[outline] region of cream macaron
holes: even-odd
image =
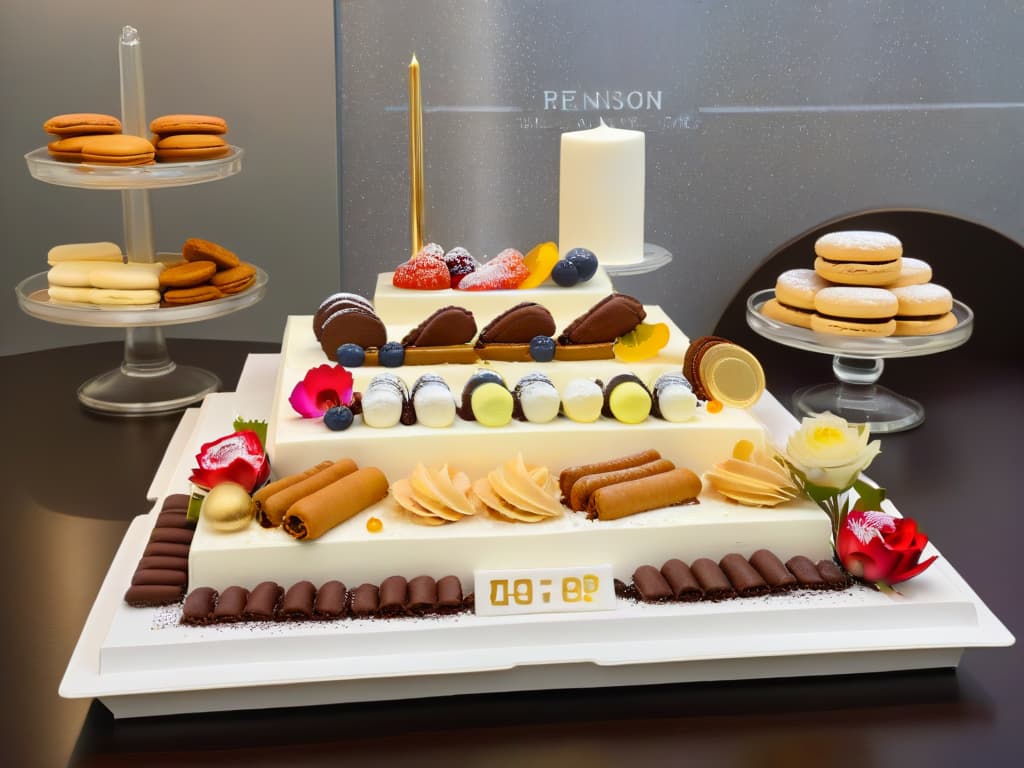
[[[950,330],[957,325],[957,320],[952,312],[953,300],[951,292],[944,287],[933,283],[925,283],[892,288],[891,292],[896,296],[898,303],[895,335],[905,336],[937,334]]]
[[[891,291],[879,288],[855,286],[836,286],[823,289],[815,295],[816,314],[812,317],[811,327],[815,332],[860,337],[883,337],[892,335],[896,329],[895,316],[900,305],[896,297]]]
[[[902,245],[898,238],[884,232],[862,231],[839,231],[825,234],[815,242],[816,259],[814,266],[816,272],[826,280],[843,285],[883,286],[891,283],[901,275]]]
[[[775,285],[775,298],[764,303],[761,308],[761,313],[768,317],[784,323],[810,329],[811,325],[811,318],[815,312],[814,297],[821,290],[832,285],[813,270],[809,269],[791,269],[780,274]]]

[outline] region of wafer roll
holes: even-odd
[[[462,610],[465,600],[460,580],[454,574],[444,577],[436,582],[437,592],[437,609],[439,613],[446,614],[454,613]]]
[[[703,590],[704,598],[715,602],[736,597],[736,593],[730,581],[719,565],[709,558],[700,558],[692,563],[691,570]]]
[[[306,620],[312,618],[316,590],[313,584],[306,579],[293,585],[284,593],[278,613],[278,618],[287,621],[293,621]]]
[[[571,490],[576,481],[587,475],[597,474],[625,469],[644,464],[661,458],[660,453],[652,449],[628,456],[597,463],[568,468],[562,471],[559,478],[559,482],[563,503],[569,501],[571,494]]]
[[[133,585],[126,591],[124,599],[127,604],[134,607],[149,607],[173,604],[181,600],[184,590],[184,586],[166,585]]]
[[[350,459],[342,459],[321,470],[310,475],[282,489],[262,501],[260,517],[260,524],[267,528],[280,526],[291,506],[336,481],[357,471],[357,465]]]
[[[282,524],[285,531],[297,539],[310,540],[318,538],[332,528],[386,497],[388,490],[388,481],[384,474],[376,467],[367,467],[348,474],[296,502],[289,507]]]
[[[264,515],[264,504],[271,496],[308,478],[331,466],[331,461],[325,461],[300,473],[284,477],[268,484],[252,495],[251,510],[252,515],[257,519],[262,527],[275,527],[280,525],[280,519],[274,522]]]
[[[182,623],[193,625],[205,625],[214,622],[214,609],[218,595],[217,591],[209,587],[199,587],[187,595],[182,610]]]
[[[434,611],[438,603],[437,584],[434,578],[428,575],[422,575],[412,579],[408,583],[408,610],[415,615],[424,615]]]
[[[666,472],[601,488],[591,495],[587,508],[587,514],[590,519],[612,520],[654,509],[682,504],[695,501],[702,487],[699,477],[687,468],[677,468]]]
[[[249,596],[249,592],[246,588],[239,586],[231,586],[224,590],[218,599],[214,613],[214,621],[221,623],[232,623],[242,621],[244,612]]]
[[[786,561],[786,566],[796,578],[801,588],[808,589],[826,589],[828,585],[822,577],[814,563],[807,556],[797,555]]]
[[[585,476],[576,481],[571,489],[569,506],[574,511],[582,511],[586,509],[590,497],[596,490],[609,485],[655,475],[672,470],[676,467],[672,462],[664,459],[659,459],[648,463],[626,469]]]
[[[367,618],[376,615],[379,608],[379,591],[377,585],[370,583],[365,583],[355,589],[352,593],[350,608],[351,615],[357,618]]]

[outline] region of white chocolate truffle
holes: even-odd
[[[428,374],[420,378],[413,387],[412,400],[417,422],[425,426],[435,428],[442,428],[450,426],[454,423],[456,412],[456,404],[453,396],[446,382],[438,376]]]
[[[574,379],[567,384],[562,394],[563,411],[567,417],[574,421],[588,423],[596,421],[600,416],[604,401],[604,395],[602,389],[596,382],[586,379]]]

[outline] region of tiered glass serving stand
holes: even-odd
[[[799,415],[810,415],[829,411],[854,423],[869,423],[873,433],[890,433],[904,431],[917,426],[924,420],[925,409],[917,400],[896,393],[877,383],[883,371],[885,359],[930,355],[960,346],[970,338],[973,328],[973,311],[966,305],[954,299],[953,311],[958,325],[943,333],[926,336],[895,336],[879,338],[858,338],[820,333],[776,321],[761,314],[760,307],[774,296],[774,290],[768,289],[753,293],[747,300],[746,317],[748,325],[758,334],[783,345],[833,356],[835,382],[804,387],[793,393],[793,406]]]
[[[659,245],[650,243],[644,243],[641,261],[629,264],[603,264],[606,273],[611,277],[622,276],[630,276],[646,274],[665,266],[671,262],[673,257],[671,252]]]
[[[119,327],[125,329],[124,359],[120,366],[86,381],[78,389],[78,400],[90,410],[129,417],[181,410],[220,388],[221,382],[215,374],[200,368],[178,365],[170,359],[162,327],[212,319],[249,307],[263,298],[268,282],[267,274],[259,269],[254,284],[242,292],[220,299],[181,307],[103,307],[87,304],[52,303],[47,294],[47,272],[31,275],[15,287],[20,308],[28,314],[50,322],[89,327]],[[232,146],[228,155],[214,160],[127,167],[103,166],[52,160],[44,146],[25,155],[30,175],[43,182],[82,189],[116,190],[121,192],[125,245],[129,261],[152,262],[159,256],[154,249],[148,190],[185,186],[227,178],[241,171],[242,149]],[[127,25],[121,32],[119,47],[122,123],[125,134],[149,136],[146,117],[140,40],[137,30]]]

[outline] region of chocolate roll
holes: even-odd
[[[600,488],[591,495],[587,507],[587,515],[590,519],[613,520],[650,510],[694,502],[701,489],[701,479],[687,468],[677,468],[665,472]]]
[[[814,563],[808,558],[802,555],[798,555],[791,558],[786,562],[786,566],[796,578],[800,587],[806,589],[818,590],[827,588],[827,585]]]
[[[438,596],[437,583],[433,577],[426,575],[421,575],[409,581],[407,586],[408,590],[408,603],[407,607],[410,613],[422,616],[433,612],[437,609]]]
[[[850,584],[850,576],[833,561],[829,560],[822,560],[817,563],[817,568],[827,587],[833,590],[842,590],[847,588]]]
[[[293,585],[285,592],[278,615],[278,620],[289,621],[298,621],[312,619],[316,589],[311,582],[304,580]]]
[[[437,589],[437,609],[440,614],[449,614],[461,611],[463,607],[464,600],[461,582],[455,575],[448,575],[437,581],[436,585]]]
[[[456,306],[446,306],[437,310],[407,334],[401,341],[402,347],[435,347],[460,345],[469,343],[477,333],[477,326],[472,312],[464,308]]]
[[[666,579],[653,565],[643,565],[636,569],[633,575],[633,584],[640,599],[646,602],[664,602],[672,599],[673,595],[672,589]]]
[[[751,597],[762,596],[769,593],[770,587],[757,571],[741,554],[731,553],[723,557],[719,565],[740,597]]]
[[[144,556],[165,556],[179,558],[187,558],[190,551],[190,544],[180,544],[169,542],[150,542],[146,547],[143,553]]]
[[[214,622],[214,610],[218,595],[217,591],[209,587],[199,587],[187,595],[182,610],[182,622],[191,625],[205,625]]]
[[[634,467],[586,476],[578,480],[572,487],[569,498],[569,507],[574,511],[582,511],[586,509],[591,495],[599,489],[609,485],[647,477],[669,471],[676,467],[673,463],[664,459],[660,459]]]
[[[150,536],[149,542],[160,542],[190,545],[195,532],[191,529],[175,528],[155,527]]]
[[[382,617],[391,617],[404,616],[407,612],[406,608],[408,600],[407,580],[399,575],[387,577],[379,586],[379,602],[378,615]]]
[[[760,549],[753,553],[748,562],[755,568],[774,593],[788,592],[797,586],[797,579],[774,553],[766,549]]]
[[[703,591],[705,600],[718,601],[734,598],[736,594],[729,580],[718,564],[708,558],[700,558],[692,563],[691,568],[692,573]]]
[[[692,602],[701,600],[703,596],[703,591],[688,565],[678,559],[671,559],[662,566],[661,573],[671,588],[674,600],[684,602]]]
[[[132,578],[132,585],[159,585],[184,586],[187,584],[187,573],[179,570],[161,569],[137,569]]]
[[[124,597],[125,602],[132,607],[153,607],[173,604],[179,602],[184,594],[183,586],[165,585],[134,585],[127,590]]]
[[[249,591],[241,586],[231,586],[224,590],[220,595],[214,610],[214,620],[219,623],[232,623],[242,621],[245,608],[248,601]]]
[[[297,502],[310,496],[321,489],[342,478],[357,471],[357,465],[350,459],[342,459],[319,471],[311,474],[264,499],[259,509],[260,516],[259,520],[261,527],[270,528],[280,526],[289,510]]]
[[[377,585],[369,583],[364,583],[355,589],[352,594],[350,612],[353,617],[360,618],[368,618],[376,615],[379,608],[379,591]]]
[[[179,528],[186,529],[195,527],[195,521],[188,520],[187,516],[185,512],[172,511],[170,512],[161,512],[158,516],[154,527],[169,528]]]
[[[248,621],[273,621],[276,616],[277,607],[283,592],[283,588],[275,582],[266,581],[257,585],[249,594],[243,613],[244,619]]]
[[[251,512],[254,518],[259,522],[262,527],[276,527],[263,513],[263,506],[266,500],[276,493],[290,487],[315,474],[331,466],[332,462],[324,461],[302,472],[284,477],[265,485],[251,497]]]
[[[187,558],[166,556],[149,556],[145,555],[140,559],[137,570],[153,569],[157,569],[181,571],[187,571],[188,563]]]
[[[588,475],[604,473],[641,465],[661,458],[660,453],[653,449],[626,456],[601,462],[567,468],[560,473],[559,484],[563,503],[567,503],[570,497],[571,490],[576,481]]]
[[[167,495],[164,500],[162,506],[162,511],[173,510],[186,510],[188,506],[190,498],[189,494],[179,493]]]
[[[385,498],[388,492],[388,480],[380,470],[374,467],[366,467],[349,474],[295,503],[289,508],[282,525],[285,532],[300,540],[313,540],[360,512]]]
[[[347,613],[347,590],[343,582],[332,580],[322,585],[316,594],[313,610],[313,614],[315,618],[323,620],[342,618]]]

